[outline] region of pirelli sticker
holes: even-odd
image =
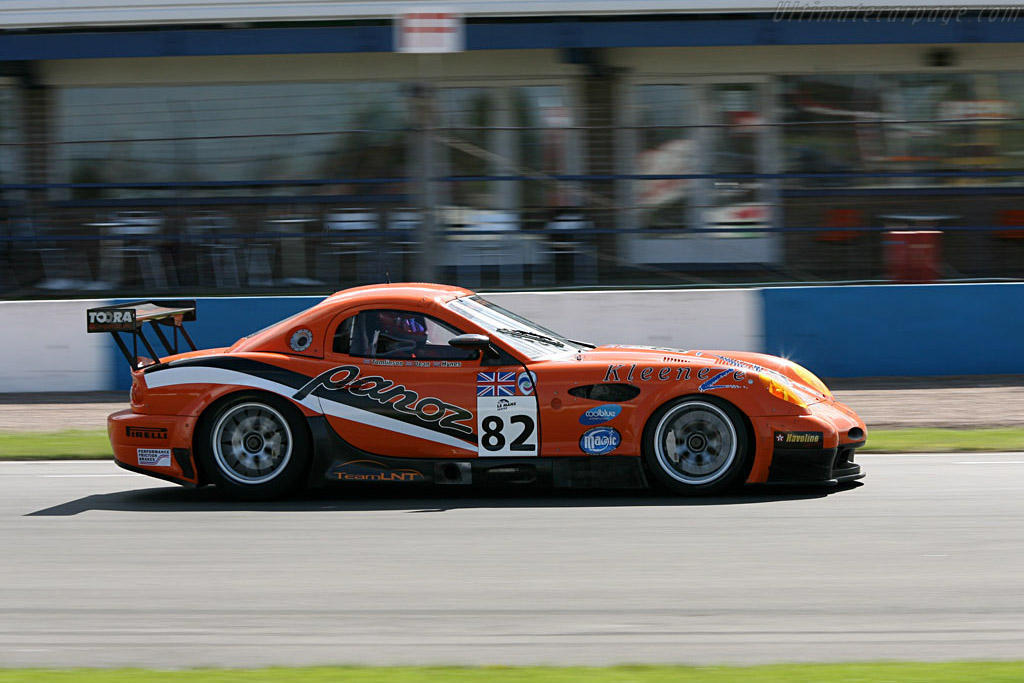
[[[807,431],[799,432],[774,432],[774,439],[775,447],[784,449],[791,448],[822,448],[823,444],[823,432]]]
[[[126,426],[126,436],[130,438],[154,440],[167,440],[168,433],[166,428],[150,427],[146,427]]]

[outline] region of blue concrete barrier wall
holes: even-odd
[[[1024,283],[999,284],[893,285],[712,290],[528,293],[494,295],[495,300],[566,333],[599,342],[631,343],[678,347],[759,350],[793,359],[823,377],[934,376],[980,374],[1024,374],[1024,317],[1017,312],[1024,297]],[[0,334],[6,353],[0,360],[0,392],[126,389],[131,385],[127,365],[108,336],[85,334],[85,309],[104,301],[0,301]],[[197,321],[188,327],[199,348],[226,346],[240,338],[318,303],[323,297],[279,297],[199,298]]]
[[[188,324],[189,333],[199,349],[229,346],[243,336],[253,333],[322,301],[324,297],[310,296],[290,297],[257,297],[197,298],[197,321]],[[127,364],[112,340],[109,345],[113,365],[116,369],[115,389],[126,390],[131,387],[131,375]],[[136,299],[121,299],[113,303],[126,303]],[[159,344],[151,333],[147,335],[152,343]],[[84,332],[84,318],[81,326]]]
[[[1024,373],[1024,318],[1019,311],[1024,298],[1024,284],[972,284],[770,288],[763,290],[765,347],[766,353],[788,357],[824,377],[903,376],[933,376]]]
[[[760,297],[755,289],[710,289],[706,290],[647,290],[600,292],[528,292],[489,295],[493,300],[573,338],[585,339],[598,343],[627,343],[685,348],[727,348],[741,350],[758,350],[762,347]],[[243,297],[239,298],[197,298],[197,320],[187,326],[199,349],[231,345],[238,339],[320,302],[323,297]],[[111,364],[117,370],[112,388],[127,390],[131,384],[130,372],[116,345],[109,341]],[[680,325],[675,316],[666,316],[665,311],[685,311],[690,320],[701,321],[701,325]],[[154,336],[149,334],[152,343],[156,343]]]

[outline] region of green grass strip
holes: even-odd
[[[777,665],[753,667],[624,666],[604,668],[502,667],[458,668],[449,667],[397,668],[332,667],[328,668],[274,668],[249,670],[205,669],[174,671],[157,671],[136,669],[0,670],[0,682],[38,683],[263,683],[286,681],[290,683],[653,683],[723,683],[755,681],[765,683],[860,682],[941,683],[970,681],[974,683],[1016,683],[1024,679],[1024,662],[951,662],[947,663],[890,663]]]
[[[0,460],[97,459],[112,458],[112,451],[105,428],[95,430],[70,430],[54,432],[0,432]]]
[[[972,451],[1024,451],[1024,428],[1000,428],[968,429],[916,428],[893,430],[881,430],[871,431],[870,426],[867,446],[859,452],[949,452]]]
[[[943,452],[966,451],[1024,451],[1024,428],[998,428],[961,430],[934,428],[913,428],[909,429],[869,431],[868,445],[859,452]],[[105,430],[70,430],[57,432],[0,432],[0,460],[101,459],[113,457]]]

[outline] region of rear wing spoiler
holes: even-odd
[[[192,351],[197,350],[183,323],[196,320],[196,300],[149,300],[87,309],[87,333],[110,332],[132,369],[137,370],[143,367],[138,354],[138,347],[140,340],[153,360],[158,362],[161,358],[145,335],[144,326],[148,322],[169,356],[179,353],[179,333]],[[121,333],[131,334],[133,348],[129,349]],[[173,330],[172,339],[165,333],[166,327]]]

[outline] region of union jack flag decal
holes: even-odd
[[[478,373],[477,384],[477,396],[515,396],[516,379],[515,372],[500,372],[482,372]]]

